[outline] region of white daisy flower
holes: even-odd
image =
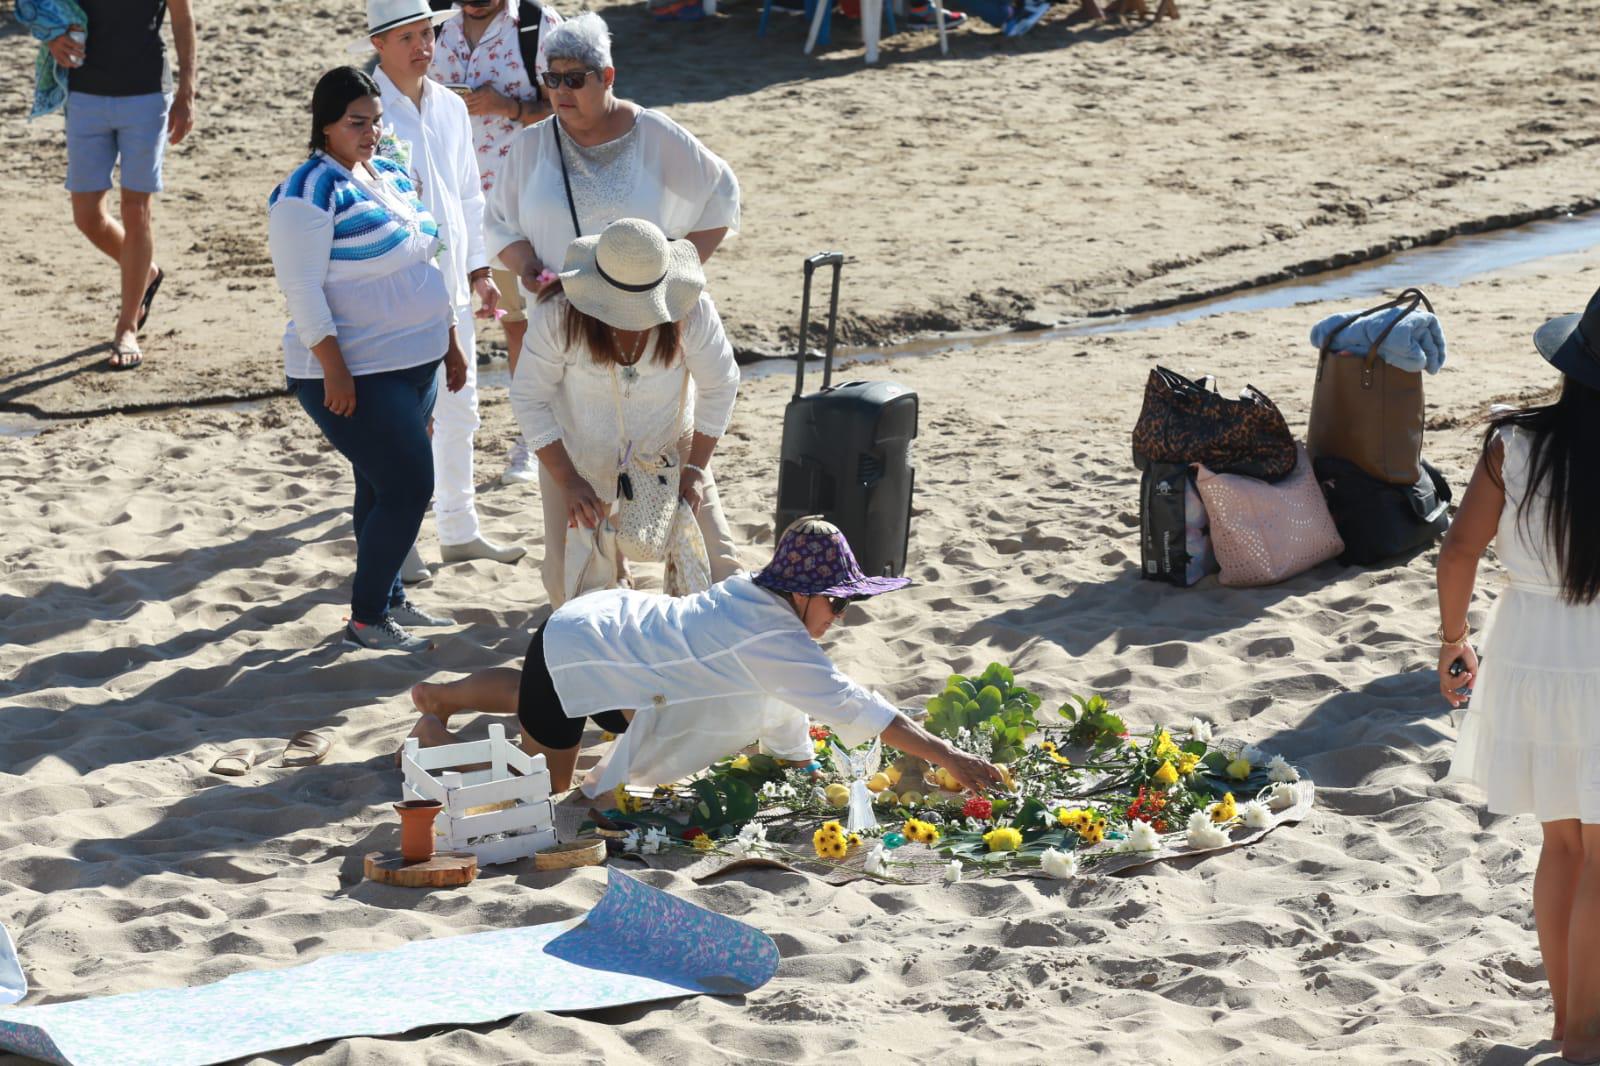
[[[958,860],[951,860],[944,870],[943,878],[946,883],[957,883],[961,880],[962,874],[962,863]]]
[[[1197,717],[1191,721],[1190,732],[1194,738],[1203,742],[1209,742],[1212,737],[1212,726],[1207,722]]]
[[[1291,783],[1300,781],[1300,773],[1280,755],[1274,755],[1268,765],[1269,780],[1276,783]]]
[[[1276,783],[1271,785],[1258,796],[1258,800],[1265,803],[1273,812],[1285,811],[1295,803],[1294,791],[1285,783]]]
[[[881,876],[885,873],[887,867],[886,854],[886,848],[880,842],[872,848],[865,857],[863,869],[868,875]]]
[[[1187,842],[1192,848],[1212,848],[1225,845],[1229,839],[1228,834],[1215,826],[1208,812],[1196,811],[1190,816],[1187,827]]]
[[[1257,800],[1252,800],[1240,807],[1239,812],[1243,820],[1243,824],[1250,829],[1264,829],[1270,827],[1273,823],[1272,815],[1266,806]]]
[[[1126,841],[1126,850],[1133,852],[1151,852],[1159,850],[1161,846],[1160,835],[1150,823],[1140,820],[1135,820],[1130,823],[1129,831]]]
[[[646,831],[640,850],[642,854],[655,854],[667,843],[668,837],[664,829],[656,828],[651,828]]]
[[[1075,854],[1071,852],[1064,853],[1050,847],[1041,855],[1041,868],[1046,875],[1054,879],[1071,879],[1079,873],[1079,863]]]
[[[1268,758],[1265,752],[1253,745],[1247,744],[1240,750],[1240,756],[1250,762],[1252,766],[1260,765],[1266,762]]]

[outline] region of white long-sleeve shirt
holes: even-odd
[[[467,277],[469,271],[489,265],[484,239],[484,199],[469,116],[461,98],[430,79],[423,78],[421,110],[379,68],[373,75],[381,90],[384,123],[396,140],[407,142],[406,158],[394,160],[407,166],[418,186],[420,198],[436,221],[445,248],[441,263],[453,307],[460,313],[471,306],[471,292]]]
[[[552,614],[544,629],[545,662],[566,715],[575,718],[617,708],[636,712],[627,731],[583,783],[585,795],[595,796],[624,782],[652,785],[685,777],[757,740],[773,700],[830,726],[847,747],[862,743],[886,729],[898,713],[892,703],[841,674],[784,600],[756,584],[748,574],[738,574],[701,593],[677,598],[628,589],[597,591],[569,601]]]
[[[647,456],[671,450],[690,428],[712,437],[724,436],[732,417],[741,375],[712,299],[704,292],[683,321],[681,361],[668,368],[655,363],[653,342],[630,373],[595,363],[585,345],[567,346],[562,321],[566,301],[561,297],[533,304],[517,373],[512,380],[510,395],[513,410],[532,452],[561,440],[572,460],[604,500],[615,499],[617,462],[631,442],[634,455]],[[693,382],[685,395],[684,374]]]
[[[296,379],[321,379],[324,371],[310,349],[327,336],[336,338],[349,373],[356,376],[414,367],[443,358],[454,317],[443,277],[435,261],[439,246],[435,222],[415,196],[412,183],[399,167],[382,158],[359,166],[354,174],[325,153],[317,152],[293,171],[272,193],[269,210],[269,247],[276,279],[291,313],[283,338],[286,375]]]

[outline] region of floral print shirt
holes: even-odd
[[[496,16],[474,49],[469,45],[464,31],[462,14],[458,13],[441,25],[429,73],[434,80],[446,85],[465,85],[475,88],[488,87],[508,98],[533,103],[538,97],[532,76],[525,68],[520,45],[517,0],[509,0],[505,9]],[[496,115],[475,115],[470,118],[484,193],[492,188],[513,136],[523,128],[519,122]],[[538,71],[546,70],[545,43],[550,32],[562,21],[549,2],[542,3],[542,23],[539,28]]]

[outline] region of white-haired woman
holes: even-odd
[[[601,16],[587,11],[549,31],[542,45],[549,67],[541,75],[554,115],[515,135],[488,201],[485,228],[490,252],[519,277],[529,296],[538,294],[542,272],[559,270],[572,239],[595,235],[619,218],[639,218],[657,225],[669,239],[689,239],[706,262],[728,233],[738,231],[739,186],[730,166],[670,118],[615,95],[610,35]]]

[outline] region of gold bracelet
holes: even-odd
[[[1471,633],[1470,624],[1464,624],[1463,631],[1459,638],[1452,640],[1446,637],[1442,623],[1435,632],[1435,638],[1439,641],[1441,648],[1457,648],[1465,646]]]

